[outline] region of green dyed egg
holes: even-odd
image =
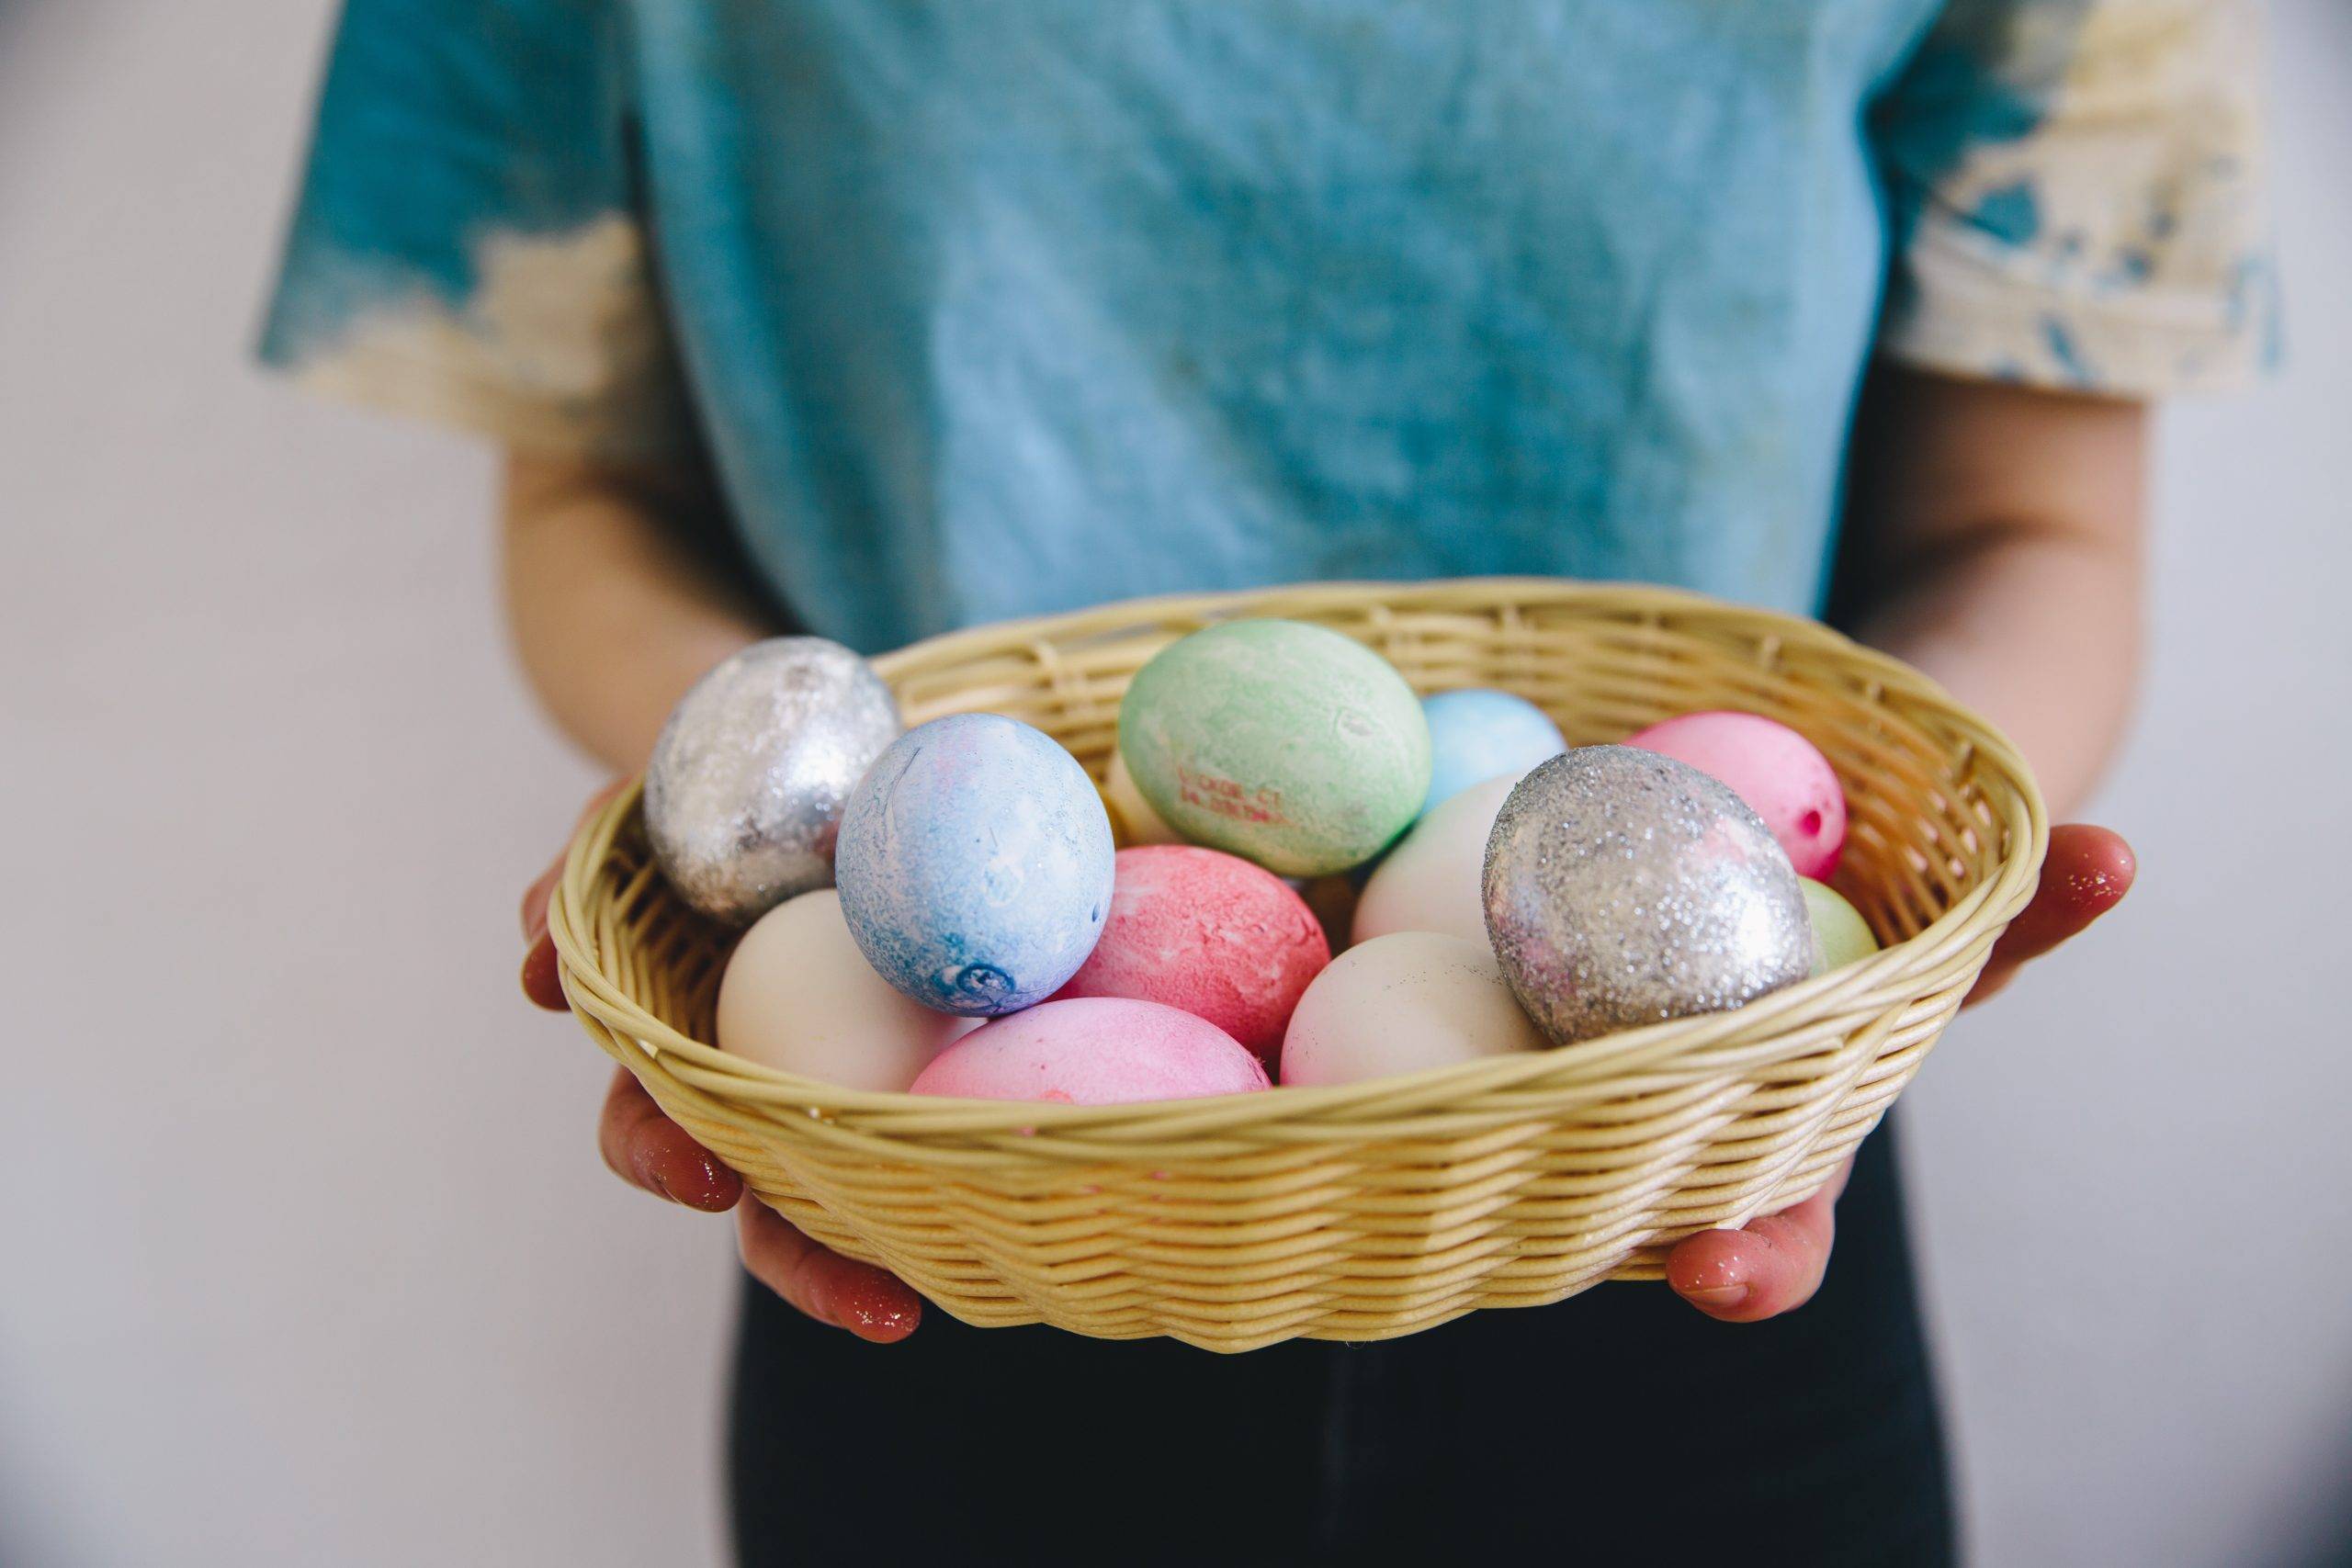
[[[1136,786],[1169,825],[1190,840],[1241,855],[1282,875],[1312,876],[1345,870],[1373,858],[1411,822],[1427,796],[1431,769],[1430,735],[1420,705],[1403,677],[1376,654],[1337,632],[1294,621],[1258,619],[1227,623],[1193,634],[1161,650],[1134,676],[1119,712],[1119,748]]]
[[[1814,952],[1812,975],[1818,976],[1867,957],[1880,950],[1873,932],[1852,905],[1834,889],[1812,878],[1799,878],[1812,927]]]

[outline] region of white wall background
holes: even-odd
[[[592,780],[537,722],[497,646],[484,455],[448,438],[309,405],[243,362],[329,17],[325,1],[0,0],[0,764],[10,830],[0,867],[6,1072],[0,1076],[0,1563],[62,1565],[698,1562],[717,1557],[717,1394],[731,1261],[725,1227],[630,1195],[602,1172],[590,1141],[603,1065],[567,1021],[527,1017],[515,995],[514,897]],[[2100,812],[2138,841],[2143,886],[2097,941],[1953,1032],[1909,1100],[1923,1233],[1979,1563],[2279,1565],[2318,1560],[2352,1537],[2352,1047],[2343,1018],[2346,653],[2336,610],[2352,567],[2352,6],[2280,0],[2277,60],[2292,368],[2259,396],[2169,415],[2162,472],[2154,660],[2143,715]]]

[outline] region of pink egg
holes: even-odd
[[[1093,953],[1054,998],[1123,998],[1171,1006],[1214,1024],[1270,1064],[1277,1057],[1287,1022],[1302,993],[1330,959],[1329,944],[1318,919],[1297,892],[1264,868],[1222,852],[1187,845],[1156,845],[1121,850],[1115,857],[1114,888],[1108,916]]]
[[[1266,1089],[1271,1081],[1259,1059],[1222,1030],[1189,1013],[1153,1002],[1114,998],[1089,998],[1049,1001],[989,1023],[947,1047],[912,1081],[911,1093],[970,1099],[1031,1100],[1089,1105],[1221,1095]]]
[[[1732,789],[1759,816],[1787,852],[1797,874],[1824,880],[1837,866],[1847,831],[1846,803],[1836,773],[1818,749],[1793,728],[1758,715],[1720,710],[1684,715],[1649,727],[1623,743],[1670,757],[1705,773]]]

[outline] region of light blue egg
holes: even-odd
[[[1045,1000],[1088,958],[1101,934],[1112,895],[1114,848],[1107,813],[1084,769],[1053,739],[1032,727],[1001,716],[972,714],[939,718],[909,731],[885,750],[853,794],[844,811],[836,851],[836,877],[843,915],[865,959],[896,988],[925,1006],[966,1016],[1000,1016]]]
[[[1521,773],[1567,749],[1563,734],[1541,708],[1521,697],[1501,691],[1473,689],[1433,694],[1421,701],[1431,739],[1432,775],[1423,813],[1467,787],[1501,775]]]

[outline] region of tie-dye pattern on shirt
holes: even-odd
[[[2264,201],[2259,6],[2254,0],[2053,0],[2028,6],[1996,0],[1952,0],[1878,120],[1902,242],[1882,345],[1895,357],[1951,372],[2123,395],[2153,395],[2229,387],[2276,358],[2277,308]]]
[[[2205,117],[2245,90],[2185,55],[2153,83],[2138,74],[2162,40],[2113,12],[2191,13],[2170,0],[1932,5],[1932,0],[350,0],[264,354],[330,391],[458,422],[514,444],[636,458],[707,453],[751,558],[810,627],[872,649],[958,625],[1143,593],[1309,579],[1519,572],[1661,581],[1803,611],[1817,604],[1830,556],[1847,423],[1893,275],[1890,351],[1944,369],[2138,392],[2209,378],[2245,360],[2267,317],[2255,276],[2252,116],[2228,178]],[[2177,26],[2234,41],[2233,6]]]

